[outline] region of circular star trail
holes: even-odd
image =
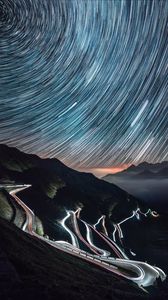
[[[138,163],[142,161],[155,162],[168,159],[167,152],[167,105],[168,75],[167,71],[168,51],[167,27],[168,9],[168,1],[163,0],[119,0],[0,0],[0,142],[16,147],[28,153],[35,153],[43,157],[57,157],[72,167],[81,168],[104,167],[115,166],[123,164]]]

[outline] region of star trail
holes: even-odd
[[[168,21],[168,1],[162,0],[46,0],[0,0],[0,142],[16,147],[28,153],[35,153],[43,157],[56,157],[73,168],[82,169],[118,167],[144,161],[153,162],[168,160],[167,142],[168,130],[167,98],[168,84],[168,41],[167,37]]]

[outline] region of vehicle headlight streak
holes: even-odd
[[[96,226],[102,221],[102,226],[106,235],[108,236],[108,232],[106,228],[105,221],[106,216],[104,215],[103,214],[93,226],[96,230]]]
[[[85,224],[87,233],[86,236],[87,239],[90,245],[98,251],[99,251],[100,254],[101,252],[101,256],[106,256],[106,257],[110,256],[110,252],[107,251],[99,248],[95,246],[92,242],[91,231],[87,223],[82,220],[83,223]]]
[[[124,219],[120,222],[116,224],[113,224],[114,228],[113,235],[113,239],[116,243],[116,233],[118,230],[119,237],[122,244],[121,238],[122,240],[124,236],[123,233],[123,232],[120,225],[124,223],[129,220],[135,216],[139,221],[140,217],[139,214],[141,214],[147,217],[149,213],[150,214],[154,217],[159,217],[159,214],[157,212],[153,211],[149,208],[145,213],[141,211],[142,210],[138,207],[135,211],[132,212],[131,216],[128,217]]]
[[[120,226],[122,224],[134,217],[137,213],[139,209],[139,207],[137,210],[132,212],[131,216],[128,217],[124,219],[120,222],[116,224],[114,224],[113,239],[116,243],[116,235],[115,237],[117,230],[119,234],[119,238],[122,239],[124,237],[123,234],[122,230]]]
[[[67,231],[70,236],[72,241],[72,245],[78,248],[79,248],[79,245],[78,240],[76,236],[65,224],[66,220],[70,217],[70,213],[71,212],[67,211],[67,214],[64,219],[60,221],[60,223],[65,230]]]
[[[128,257],[126,255],[118,245],[107,236],[102,233],[101,233],[95,229],[95,228],[90,225],[88,226],[90,227],[95,231],[96,231],[99,236],[110,246],[117,256],[117,257],[121,258],[128,259]]]
[[[54,242],[44,237],[40,236],[34,231],[35,226],[35,216],[32,210],[27,206],[24,203],[16,194],[18,192],[30,186],[31,185],[25,185],[21,186],[15,186],[10,192],[10,194],[21,207],[25,210],[27,218],[27,231],[28,233],[58,249],[69,253],[84,259],[102,267],[108,270],[132,281],[143,287],[153,285],[156,279],[160,277],[162,281],[165,280],[166,276],[164,272],[158,267],[153,267],[149,264],[138,261],[132,261],[124,257],[123,254],[124,259],[116,259],[112,257],[105,258],[105,256],[98,256],[92,255],[76,247],[78,243],[74,235],[70,229],[65,225],[66,220],[70,217],[73,219],[73,222],[77,232],[77,236],[80,236],[79,228],[78,228],[76,216],[79,212],[79,209],[75,212],[71,211],[67,211],[67,215],[65,217],[60,223],[63,227],[70,235],[72,240],[73,246],[66,242],[62,241]],[[109,237],[105,235],[98,232],[94,227],[90,225],[85,222],[88,228],[92,229],[98,233],[104,240],[116,248],[116,254],[117,252],[117,245],[115,247],[115,243],[109,239]],[[135,275],[126,275],[120,268],[120,267],[128,272],[133,271]],[[90,234],[88,230],[88,240],[93,244]],[[91,248],[94,253],[95,246],[92,244]],[[119,257],[122,252],[123,251],[119,251]]]
[[[112,265],[131,270],[137,274],[135,278],[134,279],[131,277],[127,276],[128,279],[132,280],[140,286],[143,285],[144,287],[152,284],[155,282],[156,278],[161,278],[161,280],[165,280],[166,276],[164,272],[159,268],[155,267],[157,268],[151,266],[146,263],[141,262],[137,261],[131,261],[120,248],[120,247],[107,236],[101,233],[100,233],[96,230],[96,226],[100,223],[104,216],[101,216],[97,222],[97,223],[93,225],[93,226],[86,223],[85,221],[81,220],[85,225],[87,230],[86,235],[87,240],[93,249],[98,250],[96,251],[101,252],[101,260],[103,261],[107,261],[107,262],[111,261]],[[91,232],[91,228],[97,232],[105,241],[110,244],[112,248],[120,258],[115,260],[114,258],[109,256],[109,252],[99,248],[93,244]],[[137,210],[133,211],[131,215],[120,222],[119,224],[122,224],[132,218],[139,212],[141,213],[140,209],[138,207]],[[76,214],[79,218],[79,210],[78,208],[76,212],[70,211],[71,214],[75,221],[75,225],[77,223],[76,216]],[[149,209],[146,213],[142,213],[145,215],[151,212]],[[69,213],[67,217],[70,217]],[[108,258],[104,258],[107,257],[108,255]],[[133,255],[135,255],[134,252]]]
[[[76,234],[81,241],[89,248],[90,248],[90,250],[96,254],[104,253],[104,250],[99,249],[93,245],[93,246],[85,240],[85,237],[84,239],[79,229],[77,221],[76,214],[79,214],[80,212],[80,211],[78,208],[75,212],[73,211],[68,211],[69,215],[70,214],[73,226]]]

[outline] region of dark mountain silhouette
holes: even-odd
[[[151,171],[147,169],[145,170],[144,170],[141,172],[137,174],[134,175],[137,177],[146,177],[144,178],[148,177],[146,178],[151,178],[156,174]]]
[[[63,163],[56,159],[42,159],[34,155],[25,154],[17,149],[9,147],[5,145],[0,145],[0,181],[7,182],[23,183],[32,185],[32,187],[20,193],[21,197],[40,218],[44,224],[45,230],[50,236],[58,235],[60,232],[59,226],[55,226],[55,222],[59,220],[65,216],[65,210],[70,208],[74,210],[81,206],[82,210],[82,217],[86,220],[94,224],[103,213],[107,216],[107,222],[116,222],[128,216],[137,205],[137,199],[127,193],[115,185],[106,182],[97,178],[93,175],[76,171],[64,165]]]
[[[152,179],[167,178],[168,178],[168,166],[166,169],[166,167],[162,169],[159,169],[159,171],[156,171],[156,169],[152,171],[150,169],[146,169],[139,173],[135,174],[134,173],[134,177],[138,178],[143,177],[141,178]]]
[[[167,177],[168,179],[168,167],[166,167],[162,169],[158,172],[157,171],[157,176],[160,177]]]
[[[168,161],[164,161],[160,163],[152,164],[147,162],[143,162],[136,166],[134,165],[132,165],[126,169],[120,172],[113,174],[108,174],[101,179],[105,179],[104,180],[111,178],[109,177],[115,177],[117,176],[122,177],[130,176],[133,178],[136,176],[140,175],[142,178],[142,176],[146,177],[150,176],[151,177],[163,176],[167,177],[168,175]]]
[[[153,163],[143,162],[136,166],[135,165],[134,171],[138,172],[139,171],[143,171],[147,170],[156,173],[154,172],[158,172],[164,168],[168,167],[168,161],[164,161],[160,163]]]
[[[148,206],[153,206],[157,210],[161,212],[168,213],[168,162],[165,161],[160,163],[152,164],[145,162],[142,163],[137,166],[133,165],[121,172],[114,174],[109,174],[102,178],[108,182],[113,183],[117,185],[141,200]]]

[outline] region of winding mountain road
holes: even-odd
[[[93,226],[81,220],[86,227],[86,240],[80,232],[78,224],[79,214],[78,210],[75,212],[71,211],[67,211],[67,216],[60,222],[64,228],[70,235],[72,240],[72,244],[64,241],[52,241],[44,237],[38,235],[35,231],[35,216],[33,212],[16,194],[20,191],[30,187],[30,185],[6,185],[2,187],[10,189],[9,193],[20,206],[22,207],[26,214],[26,221],[21,229],[52,246],[60,250],[90,262],[100,267],[118,275],[134,282],[140,287],[147,287],[154,284],[159,277],[163,282],[167,276],[160,268],[152,266],[144,262],[139,261],[129,260],[128,258],[119,246],[107,236],[97,231],[94,225]],[[110,246],[117,257],[118,258],[111,257],[109,252],[94,245],[92,238],[91,232],[92,230],[96,232],[102,240]],[[95,254],[91,254],[79,248],[78,239],[85,243],[90,249]],[[69,218],[71,218],[75,233],[66,226],[65,221]]]

